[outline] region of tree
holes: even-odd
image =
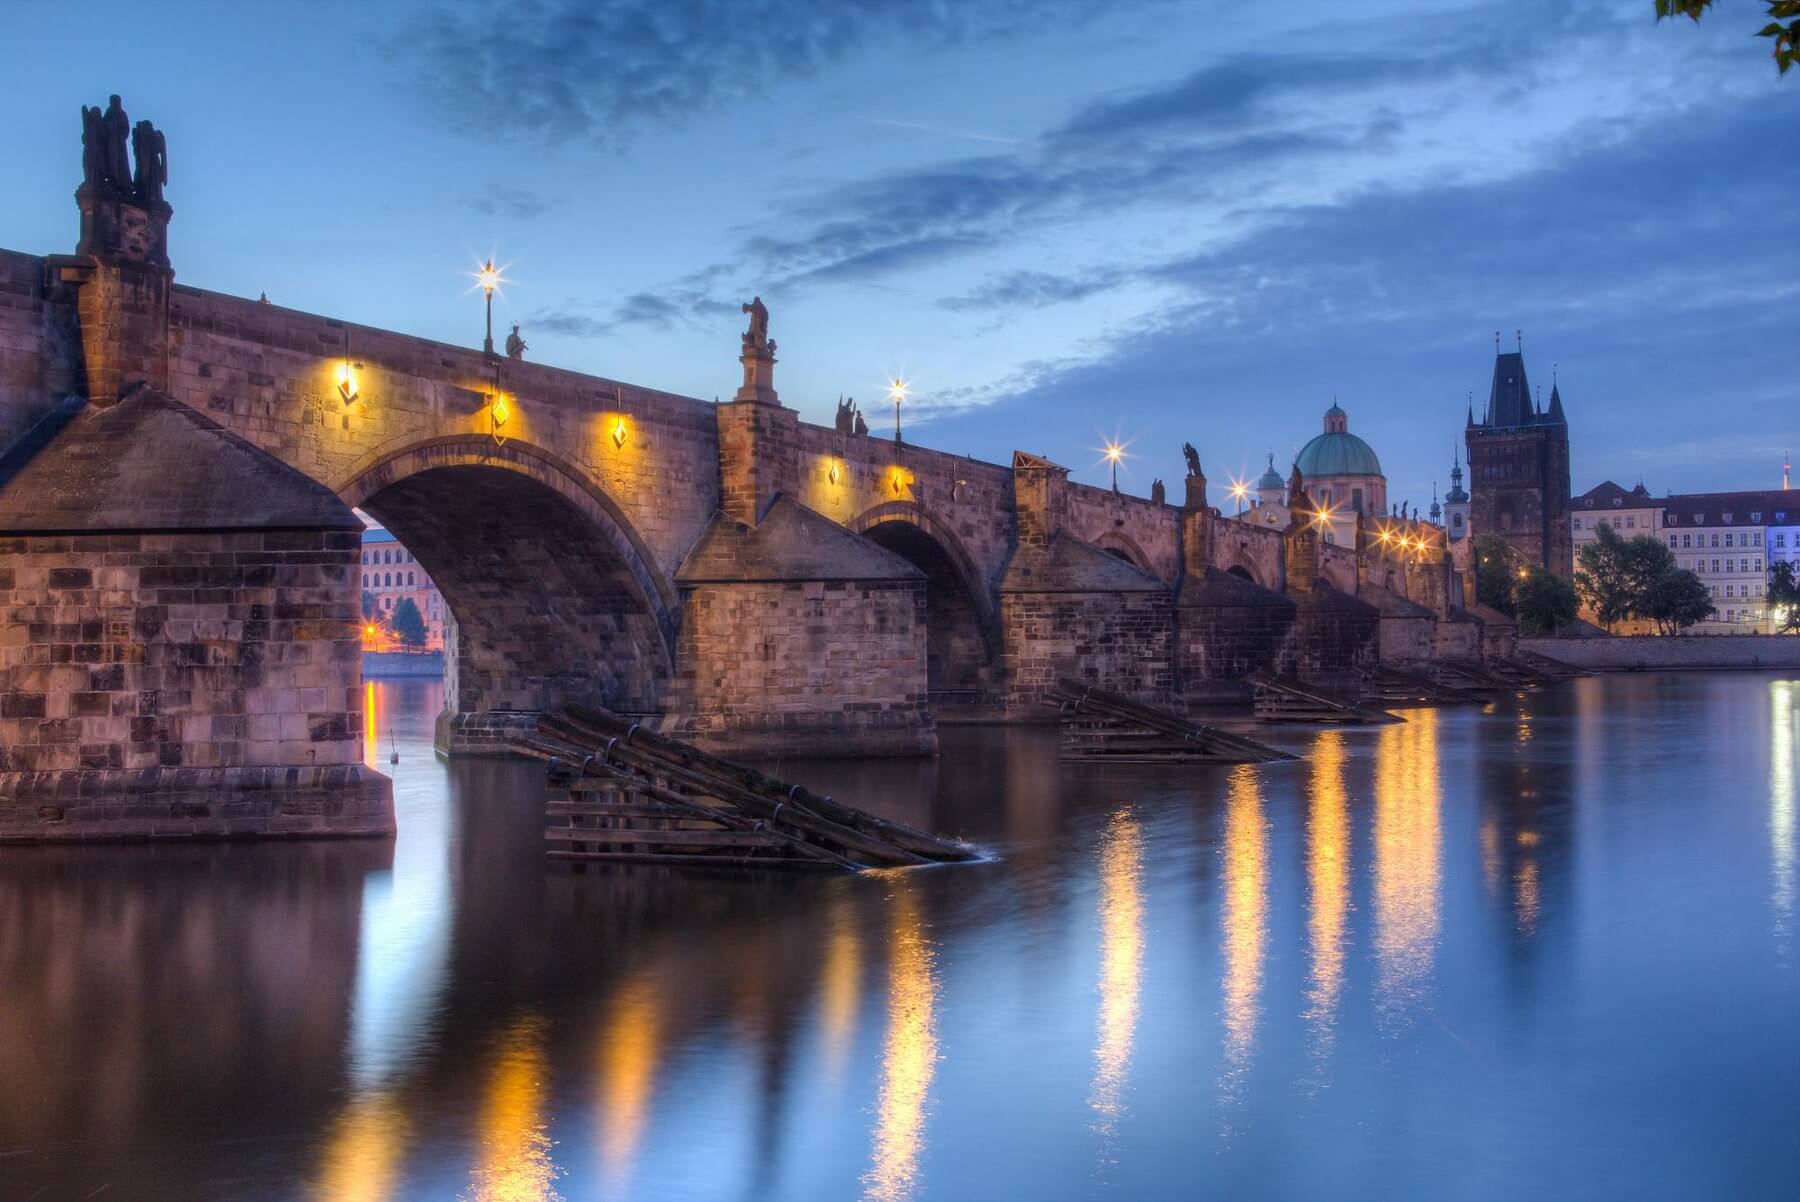
[[[1510,616],[1514,614],[1514,571],[1512,565],[1515,552],[1502,537],[1486,533],[1475,538],[1475,562],[1478,602]]]
[[[426,640],[426,630],[423,618],[415,602],[409,597],[400,600],[392,614],[391,624],[397,636],[408,646],[417,647],[423,646]]]
[[[1800,0],[1764,0],[1771,21],[1758,31],[1760,36],[1772,39],[1773,55],[1781,75],[1800,60]],[[1686,16],[1697,23],[1711,6],[1714,0],[1655,0],[1658,20],[1676,16]]]
[[[1641,608],[1642,615],[1654,621],[1660,634],[1673,635],[1705,619],[1715,611],[1707,587],[1693,571],[1676,568],[1664,573],[1650,585]]]
[[[1578,614],[1579,602],[1574,587],[1560,576],[1541,569],[1531,571],[1514,586],[1517,621],[1522,634],[1549,634],[1573,622]]]
[[[1631,615],[1633,598],[1630,566],[1626,543],[1608,523],[1602,521],[1596,528],[1597,540],[1582,547],[1577,558],[1575,585],[1581,601],[1586,603],[1600,625],[1610,631],[1615,623]]]
[[[361,605],[363,617],[368,620],[377,617],[378,603],[375,593],[365,588],[361,594]]]
[[[1800,633],[1800,581],[1794,561],[1781,560],[1772,564],[1767,595],[1767,600],[1777,633]]]

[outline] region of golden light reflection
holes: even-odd
[[[624,417],[620,415],[615,417],[610,430],[610,437],[616,449],[623,450],[627,439],[628,431]]]
[[[333,1123],[325,1147],[321,1175],[312,1197],[318,1202],[383,1202],[394,1195],[409,1134],[409,1123],[399,1099],[386,1090],[360,1094],[348,1104]]]
[[[1491,894],[1498,887],[1500,867],[1499,850],[1500,837],[1497,823],[1491,817],[1484,820],[1479,830],[1478,834],[1484,883],[1487,892]]]
[[[363,759],[366,766],[374,768],[377,762],[378,724],[375,681],[365,680],[363,735]]]
[[[889,492],[896,497],[905,497],[913,482],[913,475],[900,465],[894,465],[887,471]]]
[[[1515,907],[1516,925],[1520,934],[1530,936],[1536,933],[1540,908],[1540,890],[1539,869],[1535,857],[1527,857],[1521,861],[1514,874]]]
[[[926,930],[912,883],[902,874],[894,874],[891,910],[888,1019],[871,1170],[863,1177],[864,1197],[879,1202],[897,1202],[911,1197],[917,1187],[918,1163],[924,1144],[927,1105],[937,1058],[935,1023],[936,994],[935,953]]]
[[[1796,755],[1800,747],[1800,681],[1771,681],[1770,796],[1770,828],[1772,871],[1772,897],[1778,934],[1786,935],[1791,924],[1795,890]]]
[[[833,907],[833,925],[827,944],[821,982],[822,1025],[830,1074],[834,1081],[840,1077],[860,1006],[860,996],[862,949],[847,899],[840,895]]]
[[[1231,772],[1227,805],[1224,852],[1224,903],[1222,913],[1224,956],[1223,1004],[1225,1079],[1222,1086],[1228,1090],[1247,1069],[1254,1041],[1267,931],[1267,835],[1255,767],[1241,764]]]
[[[547,1062],[543,1048],[544,1032],[541,1020],[527,1016],[515,1022],[500,1040],[486,1093],[481,1122],[479,1160],[471,1176],[470,1187],[460,1196],[466,1202],[561,1202],[552,1184],[561,1171],[554,1164],[542,1114],[547,1088]]]
[[[1140,1002],[1143,957],[1142,826],[1126,809],[1113,814],[1102,839],[1099,856],[1100,972],[1098,985],[1100,997],[1094,1078],[1089,1103],[1096,1116],[1096,1128],[1104,1135],[1110,1135],[1123,1111],[1123,1093],[1131,1058]]]
[[[660,1048],[662,1003],[653,978],[641,977],[626,983],[614,997],[599,1046],[599,1111],[601,1126],[598,1144],[602,1173],[617,1193],[621,1183],[627,1178],[649,1113]]]
[[[1424,994],[1431,978],[1440,920],[1440,804],[1437,753],[1437,710],[1409,711],[1408,722],[1382,727],[1376,754],[1375,795],[1375,912],[1378,1008],[1390,1022]]]
[[[1317,1054],[1329,1052],[1335,1024],[1335,1010],[1344,982],[1346,920],[1350,905],[1350,824],[1344,780],[1346,753],[1345,736],[1339,731],[1322,732],[1313,748],[1307,866],[1310,900],[1308,923],[1311,963],[1311,976],[1306,1017],[1314,1028]]]

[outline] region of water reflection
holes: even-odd
[[[1796,788],[1796,755],[1800,748],[1796,732],[1800,727],[1800,681],[1773,681],[1770,686],[1771,729],[1770,734],[1769,809],[1772,873],[1772,897],[1777,934],[1785,938],[1790,933],[1795,887],[1794,875]]]
[[[927,1105],[937,1062],[935,953],[923,917],[915,880],[904,873],[894,873],[890,910],[889,945],[888,1030],[883,1050],[880,1093],[873,1142],[873,1165],[864,1177],[864,1197],[879,1202],[899,1202],[912,1196],[917,1186],[918,1162],[924,1145]]]
[[[1223,1093],[1230,1096],[1247,1069],[1255,1037],[1267,929],[1267,838],[1257,770],[1248,764],[1232,769],[1229,782],[1224,847],[1224,895],[1222,915],[1224,960],[1223,1021],[1225,1031]]]
[[[1138,1015],[1143,963],[1142,826],[1126,809],[1113,813],[1102,839],[1099,856],[1099,908],[1101,927],[1099,992],[1100,1001],[1094,1075],[1089,1104],[1096,1117],[1096,1129],[1103,1137],[1112,1135],[1123,1110],[1123,1093],[1130,1063]]]
[[[1314,1054],[1321,1059],[1329,1055],[1334,1035],[1337,1002],[1343,985],[1347,915],[1350,903],[1350,824],[1344,777],[1346,752],[1343,733],[1329,730],[1318,737],[1311,751],[1310,812],[1307,831],[1307,871],[1309,894],[1308,934],[1311,965],[1306,1018],[1312,1030]]]
[[[1385,1023],[1397,1022],[1430,985],[1440,921],[1440,805],[1437,755],[1438,713],[1434,709],[1409,710],[1407,722],[1382,727],[1376,749],[1374,836],[1375,861],[1374,938],[1377,961],[1377,1006]]]
[[[483,1100],[478,1161],[472,1173],[470,1187],[460,1196],[466,1202],[561,1202],[552,1182],[561,1174],[553,1161],[544,1113],[547,1091],[544,1022],[533,1015],[516,1019],[498,1041]]]
[[[860,1007],[862,960],[861,942],[847,893],[841,890],[834,894],[831,909],[831,922],[820,985],[820,999],[827,1065],[833,1082],[840,1078]]]
[[[394,1196],[411,1131],[405,1104],[394,1092],[384,1090],[360,1093],[339,1113],[326,1140],[319,1183],[314,1195],[316,1202],[384,1202]]]
[[[599,1151],[602,1173],[614,1193],[620,1193],[628,1177],[649,1113],[662,1035],[660,1018],[666,1006],[654,977],[645,974],[629,981],[614,995],[609,1016],[603,1028],[599,1060],[600,1105]]]

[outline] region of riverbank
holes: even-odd
[[[1540,654],[1571,666],[1596,671],[1735,670],[1739,669],[1800,668],[1800,635],[1738,635],[1690,636],[1622,636],[1587,638],[1521,638],[1518,644],[1521,650]]]
[[[444,666],[442,651],[424,652],[387,652],[363,651],[362,656],[364,678],[441,678]]]

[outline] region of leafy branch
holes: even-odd
[[[1757,35],[1772,39],[1773,55],[1780,73],[1784,74],[1800,60],[1800,0],[1765,0],[1771,20]],[[1712,7],[1714,0],[1655,0],[1658,20],[1676,16],[1685,16],[1696,22]]]

